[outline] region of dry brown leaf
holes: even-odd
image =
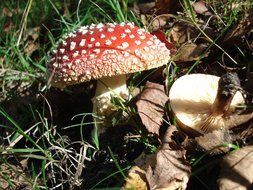
[[[249,9],[245,14],[233,28],[228,31],[224,38],[223,42],[227,44],[230,43],[234,44],[234,43],[238,42],[235,40],[238,39],[242,36],[251,31],[252,31],[253,25],[253,9]],[[241,40],[239,40],[238,43],[241,43]]]
[[[253,134],[253,124],[250,120],[249,122],[236,126],[232,129],[228,129],[216,130],[210,133],[205,134],[202,136],[197,137],[188,139],[183,142],[183,145],[186,150],[193,151],[209,151],[210,154],[219,154],[228,152],[230,148],[222,145],[227,144],[231,144],[235,142],[236,141],[244,142],[252,138]],[[253,113],[246,113],[238,116],[240,117],[238,119],[235,115],[233,120],[237,119],[238,121],[236,122],[240,122],[241,118],[242,117],[246,118],[251,117]]]
[[[198,45],[194,43],[189,43],[185,45],[184,45],[179,49],[174,57],[174,61],[183,62],[191,61],[195,61],[201,59],[201,57],[206,57],[208,54],[208,52],[205,52],[207,45],[205,44],[200,44]]]
[[[170,41],[174,44],[180,46],[183,44],[184,44],[190,40],[192,41],[196,39],[197,37],[201,37],[205,38],[206,37],[202,35],[198,28],[192,24],[184,21],[178,21],[178,22],[174,24],[174,25],[171,29],[171,31],[169,35]],[[201,22],[201,20],[200,23],[198,23],[199,26],[205,33],[207,35],[211,38],[213,38],[215,33],[214,33],[213,29],[204,25],[205,22]]]
[[[188,140],[184,142],[184,145],[185,149],[195,151],[209,151],[210,154],[217,154],[227,152],[229,151],[229,147],[226,147],[220,146],[226,143],[227,144],[232,143],[233,141],[233,139],[228,130],[216,130],[212,132],[205,134],[202,136],[191,139]]]
[[[39,36],[40,31],[40,27],[33,27],[35,28],[31,28],[26,31],[24,39],[26,40],[26,44],[24,50],[25,53],[29,56],[35,51],[39,48],[39,44],[36,42]]]
[[[156,31],[166,26],[167,25],[167,21],[171,18],[170,17],[169,15],[162,15],[157,17],[156,17],[152,20],[152,24],[151,27],[152,25],[152,30],[155,31]]]
[[[246,190],[253,189],[253,146],[247,146],[231,153],[226,156],[221,164],[221,169],[220,176],[218,180],[218,186],[220,190],[229,190],[233,189],[240,190]]]
[[[25,54],[29,56],[35,51],[39,48],[39,44],[38,43],[34,43],[28,42],[28,43],[25,49],[24,48],[24,52],[27,53]]]
[[[19,189],[28,190],[33,189],[32,186],[33,183],[31,179],[28,178],[23,170],[18,166],[17,166],[10,164],[6,164],[4,163],[0,165],[1,176],[8,176],[9,179],[4,179],[4,177],[0,177],[0,189]],[[12,185],[7,181],[10,180],[12,181]]]
[[[242,125],[235,127],[231,129],[232,133],[231,134],[234,141],[245,142],[249,140],[253,139],[252,136],[253,138],[253,122],[250,121]]]
[[[154,133],[158,135],[159,135],[159,131],[160,127],[161,126],[163,121],[164,107],[165,103],[168,101],[168,97],[165,93],[164,86],[156,83],[148,82],[147,81],[145,88],[142,93],[141,93],[139,98],[136,103],[138,113],[144,125],[150,133]]]
[[[159,30],[155,30],[157,31],[153,31],[151,34],[156,36],[161,42],[165,43],[165,44],[168,49],[170,49],[172,55],[175,53],[176,49],[176,47],[171,43],[167,40],[166,35],[163,31]]]
[[[131,168],[128,173],[128,175],[125,181],[126,181],[123,188],[121,189],[134,189],[138,190],[142,188],[143,189],[148,189],[148,185],[146,177],[146,172],[149,166],[153,167],[156,163],[156,155],[154,154],[147,155],[147,154],[142,153],[139,157],[134,160],[134,161],[136,165]]]
[[[133,166],[131,170],[130,170],[123,189],[130,189],[128,188],[137,189],[160,189],[167,190],[186,189],[187,183],[189,179],[190,168],[189,164],[185,161],[185,152],[172,138],[177,138],[175,139],[181,138],[182,133],[178,131],[175,126],[170,126],[164,136],[163,140],[163,144],[160,150],[155,154],[148,155],[142,154],[135,160],[136,166]]]
[[[185,152],[180,145],[179,145],[173,140],[172,140],[176,133],[178,132],[175,126],[170,126],[166,132],[163,140],[163,144],[161,148],[156,155],[156,164],[153,168],[150,166],[147,171],[146,176],[148,182],[151,189],[162,189],[171,190],[182,189],[186,189],[189,178],[190,171],[190,167],[189,163],[185,160]]]
[[[155,166],[156,162],[156,154],[149,154],[149,155],[142,153],[139,157],[134,160],[135,164],[143,170],[147,171],[147,170],[150,166],[153,167]]]
[[[141,3],[134,2],[133,10],[132,10],[135,14],[135,15],[139,17],[141,22],[144,26],[149,26],[150,22],[148,18],[147,19],[147,15],[152,14],[153,14],[155,6],[155,2]]]
[[[146,172],[144,170],[137,166],[134,166],[129,170],[124,187],[121,189],[132,189],[141,190],[145,190],[149,189],[147,187],[146,178],[145,176]]]
[[[179,0],[156,0],[155,7],[156,5],[157,12],[158,14],[169,13],[175,13],[181,9],[182,9],[182,7]]]
[[[242,114],[236,113],[232,114],[229,119],[228,121],[229,121],[226,126],[226,128],[231,129],[240,125],[251,120],[253,117],[253,113],[252,111],[248,111],[245,113],[240,113]]]
[[[139,3],[139,5],[136,1],[134,4],[134,12],[138,15],[140,15],[142,12],[142,14],[146,14],[155,7],[155,3],[153,2],[143,3]]]
[[[199,31],[192,25],[186,22],[179,22],[175,24],[171,30],[170,35],[170,41],[174,44],[183,44],[192,39],[196,38],[199,33]]]
[[[4,33],[14,32],[13,31],[13,30],[15,27],[15,22],[14,24],[12,18],[15,14],[16,16],[20,10],[21,13],[21,10],[17,9],[10,9],[12,10],[8,9],[10,8],[4,7],[1,12],[0,15],[0,17],[5,17],[5,19],[3,19],[4,23],[3,22],[3,27],[2,29]]]
[[[209,15],[211,15],[211,11],[210,13],[207,7],[205,2],[201,0],[199,1],[198,1],[192,4],[193,7],[196,13],[208,16]]]

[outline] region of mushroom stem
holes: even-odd
[[[225,114],[228,112],[233,111],[235,110],[230,110],[230,106],[234,96],[235,96],[236,92],[241,89],[240,82],[240,81],[237,74],[235,73],[227,73],[223,75],[222,75],[220,79],[219,78],[218,89],[217,94],[214,102],[212,108],[212,112],[214,115]]]
[[[110,77],[106,77],[99,80],[98,79],[95,97],[92,99],[93,103],[93,113],[95,113],[99,116],[109,116],[113,111],[113,106],[111,102],[111,97],[113,96],[125,98],[130,94],[126,85],[126,75],[118,75],[116,76]]]

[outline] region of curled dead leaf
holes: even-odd
[[[148,20],[147,15],[149,14],[153,14],[153,13],[155,6],[155,2],[141,3],[134,2],[133,10],[132,10],[135,14],[135,15],[139,17],[141,22],[144,26],[147,26],[151,23]]]
[[[156,31],[157,30],[158,30],[163,27],[165,27],[167,23],[170,18],[170,16],[168,15],[160,15],[162,16],[155,17],[152,21],[152,30]]]
[[[169,38],[172,43],[180,47],[181,45],[186,43],[190,41],[196,41],[197,39],[201,40],[200,37],[204,39],[205,37],[196,26],[190,23],[182,21],[177,21],[173,26],[169,34]],[[204,25],[205,22],[201,21],[199,21],[198,26],[202,29],[205,34],[211,38],[213,38],[215,33],[212,28],[209,27]]]
[[[142,190],[146,190],[148,189],[146,181],[146,177],[145,176],[146,172],[144,170],[137,166],[134,166],[129,170],[128,175],[125,181],[126,181],[124,187],[121,189],[125,190],[130,189]]]
[[[205,134],[202,136],[194,138],[188,139],[188,140],[184,142],[184,145],[185,149],[192,151],[207,151],[211,154],[218,154],[228,152],[230,148],[226,146],[222,146],[222,145],[227,144],[229,144],[233,142],[233,139],[228,130],[216,130],[212,132]]]
[[[175,126],[170,126],[166,132],[163,140],[163,144],[161,148],[156,155],[156,163],[154,167],[149,166],[146,175],[147,180],[150,188],[153,189],[162,189],[171,190],[182,189],[186,189],[189,178],[189,176],[191,169],[189,164],[185,158],[185,152],[180,145],[179,145],[173,140],[178,132]]]
[[[201,59],[202,57],[206,57],[208,54],[208,52],[205,52],[205,51],[208,46],[207,44],[198,44],[198,45],[194,43],[189,43],[184,45],[179,49],[174,57],[174,61],[180,62],[195,61]]]
[[[169,49],[170,49],[172,55],[175,53],[176,49],[176,47],[171,43],[167,40],[166,35],[163,31],[159,30],[155,30],[157,31],[153,31],[151,34],[156,36],[161,42],[165,43],[165,46]]]
[[[154,167],[156,163],[156,154],[149,154],[149,155],[142,153],[139,157],[134,160],[136,161],[134,161],[137,166],[146,171],[148,171],[146,170],[150,167],[148,166]]]
[[[212,15],[207,6],[205,2],[201,0],[200,1],[194,2],[192,5],[196,13],[208,16]]]
[[[28,190],[33,189],[32,184],[33,186],[33,182],[21,168],[21,167],[15,165],[3,163],[0,166],[1,175],[0,180],[0,189],[19,189]],[[3,177],[3,176],[7,176],[8,178]],[[9,182],[12,181],[11,183]]]
[[[153,2],[139,3],[135,2],[134,5],[134,12],[138,15],[142,14],[146,14],[155,7],[155,3]]]
[[[242,190],[248,190],[253,188],[253,146],[248,146],[242,148],[227,155],[224,159],[220,165],[221,165],[221,169],[220,176],[217,182],[220,190],[229,190],[233,189]]]
[[[237,142],[245,142],[252,138],[253,134],[253,125],[250,121],[242,125],[237,126],[231,129],[228,129],[216,130],[210,133],[208,133],[198,137],[186,139],[183,143],[183,145],[186,150],[193,151],[207,151],[211,154],[223,154],[229,151],[230,150],[229,146],[226,145],[231,144],[232,144],[236,141]],[[248,117],[248,114],[246,114],[246,117]]]
[[[39,38],[40,28],[41,27],[33,27],[35,28],[30,28],[26,31],[24,39],[26,40],[26,44],[24,50],[25,53],[29,56],[35,51],[39,48],[39,43],[38,45],[37,39]]]
[[[1,20],[5,22],[3,22],[2,29],[3,33],[7,33],[12,32],[15,27],[15,24],[12,18],[12,17],[17,16],[19,12],[23,12],[19,9],[10,9],[6,7],[3,7],[1,11],[0,16],[2,18],[6,18]]]
[[[196,38],[199,33],[199,31],[192,25],[188,23],[184,22],[179,22],[175,24],[171,30],[170,35],[170,40],[171,40],[173,44],[181,44],[185,43],[189,40]]]
[[[155,4],[158,14],[169,13],[175,13],[181,9],[182,9],[182,8],[181,4],[179,0],[156,0]]]
[[[223,42],[227,44],[232,44],[233,46],[236,42],[241,43],[241,39],[240,41],[236,41],[242,36],[251,31],[252,31],[253,23],[253,9],[249,9],[245,14],[234,27],[229,30],[225,36]]]
[[[243,143],[247,142],[247,141],[252,139],[253,135],[253,122],[250,121],[246,123],[236,127],[235,127],[230,130],[232,131],[231,134],[234,140],[235,141]]]
[[[158,135],[159,135],[159,131],[160,127],[161,126],[163,121],[164,107],[165,103],[168,101],[168,97],[165,93],[164,86],[156,83],[148,82],[147,81],[145,88],[142,93],[141,93],[139,98],[136,103],[137,109],[140,117],[144,125],[150,133],[154,133]]]
[[[130,170],[123,189],[129,188],[140,189],[136,187],[140,187],[143,189],[155,189],[172,190],[176,190],[180,189],[182,190],[186,189],[191,169],[189,164],[185,158],[185,152],[181,146],[181,145],[176,143],[173,139],[181,138],[182,133],[174,126],[170,126],[167,130],[162,141],[162,145],[159,151],[155,154],[148,155],[144,154],[140,155],[135,161],[136,165]]]
[[[249,112],[244,113],[238,114],[240,113],[235,113],[231,115],[228,121],[229,121],[227,125],[227,128],[231,129],[240,125],[246,122],[251,120],[253,117],[253,112],[251,111]]]

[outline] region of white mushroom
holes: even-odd
[[[249,120],[252,116],[241,116],[235,117],[235,111],[237,106],[245,103],[242,93],[239,91],[240,87],[240,82],[237,76],[231,72],[220,77],[215,76],[206,74],[195,74],[185,75],[176,80],[172,86],[169,93],[169,99],[171,108],[176,118],[178,125],[188,132],[196,132],[201,134],[210,132],[214,130],[225,128],[229,128],[243,123]]]

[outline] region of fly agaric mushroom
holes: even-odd
[[[165,46],[165,44],[145,30],[137,27],[132,23],[121,23],[119,24],[113,23],[101,24],[84,26],[71,33],[63,40],[59,44],[56,49],[51,52],[50,59],[47,65],[47,74],[52,86],[63,88],[67,86],[91,80],[92,79],[99,79],[97,86],[95,97],[93,99],[93,109],[99,116],[107,115],[112,112],[111,103],[111,96],[119,95],[123,97],[129,95],[129,94],[126,84],[126,74],[156,68],[166,64],[170,58],[170,52]]]
[[[245,117],[236,117],[235,111],[237,106],[245,103],[242,93],[240,91],[240,82],[238,76],[234,73],[227,73],[221,77],[205,74],[195,74],[185,75],[176,80],[172,86],[169,93],[169,99],[171,108],[176,118],[178,125],[187,132],[196,134],[196,132],[201,134],[210,132],[214,130],[233,127],[241,124],[249,120],[253,116]]]

